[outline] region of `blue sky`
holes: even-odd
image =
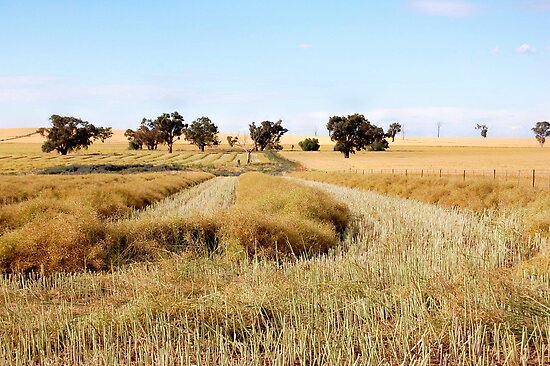
[[[99,0],[77,1],[0,0],[0,127],[45,127],[51,114],[70,115],[101,125],[122,129],[137,127],[143,117],[153,118],[164,112],[180,111],[188,123],[201,116],[208,116],[225,132],[244,132],[251,121],[280,120],[293,134],[326,134],[325,126],[330,116],[362,113],[372,122],[385,128],[393,120],[403,124],[408,136],[435,136],[438,121],[442,123],[441,136],[479,136],[474,124],[483,122],[489,126],[489,137],[532,137],[530,130],[538,120],[550,120],[550,0],[484,0],[288,1],[157,1]]]

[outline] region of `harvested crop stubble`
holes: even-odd
[[[309,180],[330,183],[352,188],[364,189],[397,196],[414,199],[424,202],[450,207],[457,207],[464,208],[479,212],[489,209],[508,209],[524,211],[524,231],[531,234],[537,232],[544,236],[550,237],[550,191],[526,187],[509,182],[504,183],[485,180],[476,180],[464,182],[455,178],[444,178],[384,175],[364,175],[348,173],[302,172],[295,172],[292,176]]]
[[[528,241],[520,232],[518,213],[500,214],[494,212],[481,217],[470,212],[444,208],[374,193],[312,183],[340,200],[348,203],[353,214],[349,234],[342,246],[327,255],[279,263],[267,260],[237,261],[218,256],[197,257],[187,253],[151,263],[138,263],[106,273],[57,274],[35,280],[19,275],[0,277],[0,297],[6,305],[0,308],[0,364],[91,365],[123,365],[127,364],[206,365],[499,365],[547,364],[550,356],[548,310],[550,306],[548,287],[549,276],[510,276],[506,268],[522,260],[529,251]]]
[[[158,218],[163,217],[187,216],[199,214],[206,215],[218,212],[232,205],[235,200],[235,191],[238,181],[238,177],[217,177],[187,190],[181,191],[165,199],[147,207],[145,210],[136,212],[134,216],[137,219],[144,217]]]
[[[240,175],[236,205],[224,214],[219,234],[230,247],[233,243],[242,248],[250,255],[257,255],[272,258],[306,254],[324,253],[337,244],[350,219],[350,213],[346,206],[336,201],[321,191],[281,178],[258,173],[248,173]]]
[[[135,209],[140,209],[173,193],[213,177],[207,173],[148,173],[132,175],[93,175],[74,177],[58,176],[40,177],[38,187],[31,183],[39,192],[23,191],[11,198],[17,203],[5,204],[0,207],[0,271],[27,271],[42,268],[45,272],[58,271],[71,271],[85,268],[100,268],[105,265],[103,255],[105,244],[113,234],[109,229],[112,221],[126,216]],[[3,188],[18,184],[23,185],[27,182],[33,182],[35,176],[8,177],[9,184],[5,184]],[[5,183],[4,177],[0,177],[0,182]]]
[[[108,241],[109,253],[107,257],[114,263],[124,263],[137,260],[154,258],[160,252],[167,251],[171,252],[188,251],[198,254],[208,254],[218,249],[219,239],[218,231],[220,223],[218,219],[221,211],[234,204],[235,198],[235,189],[238,181],[237,177],[218,177],[186,190],[181,191],[140,211],[135,212],[130,219],[118,221],[111,226],[112,234]]]

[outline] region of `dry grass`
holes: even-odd
[[[549,338],[550,334],[548,276],[513,275],[511,269],[543,245],[539,240],[529,240],[520,232],[521,218],[515,213],[476,215],[466,211],[452,210],[408,200],[344,188],[310,183],[350,206],[354,218],[344,244],[326,256],[280,263],[269,261],[236,261],[226,257],[199,257],[189,254],[168,258],[153,264],[137,264],[108,273],[59,274],[35,279],[14,275],[0,279],[0,319],[0,364],[80,364],[93,365],[150,364],[176,365],[207,364],[295,365],[362,364],[544,365],[550,363]]]
[[[244,250],[248,255],[273,258],[323,253],[338,244],[339,236],[345,228],[349,220],[349,213],[346,207],[336,202],[332,198],[320,191],[291,182],[279,177],[274,177],[259,173],[247,173],[240,176],[237,197],[236,206],[225,213],[221,227],[221,237],[231,245],[236,245]]]
[[[291,175],[301,178],[378,192],[450,207],[466,208],[478,212],[490,209],[510,209],[523,211],[526,217],[524,230],[529,233],[537,232],[550,237],[550,191],[530,188],[511,183],[501,183],[490,180],[473,180],[464,182],[460,179],[410,176],[378,175],[371,175],[367,176],[360,174],[344,173],[298,172]]]
[[[137,209],[141,209],[152,203],[183,189],[213,177],[207,173],[148,173],[136,175],[93,175],[73,177],[50,176],[46,177],[25,176],[15,177],[0,177],[2,188],[15,193],[5,200],[0,208],[0,268],[4,271],[26,271],[42,269],[47,272],[56,271],[70,271],[86,268],[101,268],[106,266],[104,252],[112,234],[109,228],[111,221],[124,218]],[[17,190],[10,187],[26,187]]]
[[[499,147],[425,146],[397,146],[383,152],[362,151],[351,155],[349,159],[345,159],[341,153],[332,151],[306,152],[297,151],[291,152],[286,151],[281,154],[286,158],[298,162],[308,168],[323,171],[364,170],[369,173],[371,169],[375,172],[381,169],[388,170],[395,169],[404,173],[405,168],[419,174],[421,169],[438,171],[442,169],[445,173],[461,174],[463,170],[479,171],[478,176],[483,169],[490,176],[495,168],[501,176],[507,170],[510,176],[517,176],[518,170],[531,171],[532,169],[543,170],[548,174],[548,163],[550,159],[550,148],[530,147],[521,148]],[[468,176],[472,175],[468,171]]]

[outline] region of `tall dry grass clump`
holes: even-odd
[[[308,254],[323,253],[337,244],[350,219],[350,213],[346,206],[336,201],[327,194],[318,190],[295,183],[280,177],[274,177],[259,173],[247,173],[240,176],[235,206],[224,213],[220,230],[220,235],[230,246],[235,244],[248,254],[272,258]]]
[[[91,175],[72,178],[54,176],[47,179],[40,179],[36,187],[46,188],[40,193],[32,196],[21,194],[13,197],[16,202],[0,206],[0,270],[4,272],[43,270],[47,272],[56,271],[71,271],[85,268],[96,269],[105,266],[105,252],[116,233],[113,222],[127,216],[136,209],[140,209],[173,193],[213,177],[209,173],[148,173],[131,175]],[[7,187],[32,183],[34,176],[10,177],[7,183],[0,178]]]
[[[458,178],[443,177],[445,178],[409,176],[381,175],[365,175],[350,173],[302,172],[291,173],[292,175],[300,178],[377,192],[444,206],[470,209],[476,212],[481,212],[488,209],[516,209],[524,211],[526,219],[524,230],[529,233],[537,232],[543,235],[550,236],[550,191],[525,187],[509,182],[503,183],[490,180],[479,180],[463,181]]]

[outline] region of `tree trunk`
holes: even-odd
[[[247,163],[245,164],[249,165],[251,161],[251,152],[253,151],[249,150],[247,152]]]
[[[394,142],[395,136],[395,134],[393,134],[392,137],[392,142]]]
[[[172,144],[168,144],[168,153],[169,153],[171,154],[173,150],[173,146]]]
[[[201,152],[204,152],[205,150],[205,146],[203,145],[199,145],[199,148]]]
[[[345,158],[349,158],[350,156],[350,152],[348,151],[344,151],[344,156]]]

